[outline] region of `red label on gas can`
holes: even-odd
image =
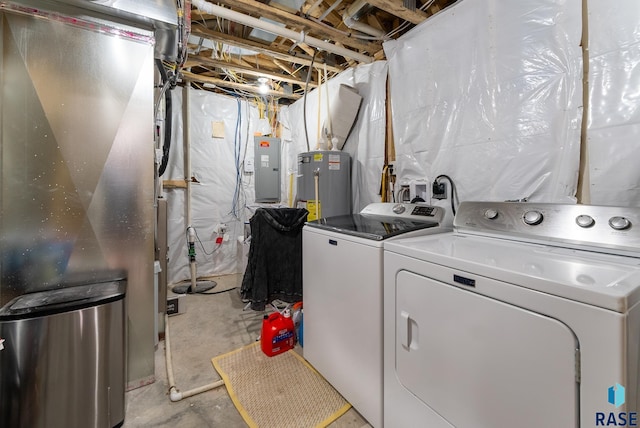
[[[261,334],[261,349],[269,357],[282,353],[291,349],[295,346],[295,336],[293,320],[289,317],[285,317],[280,313],[276,312],[271,314],[263,319]]]

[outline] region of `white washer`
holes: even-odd
[[[382,357],[382,323],[383,243],[396,238],[448,231],[440,226],[445,213],[442,208],[419,204],[374,203],[369,205],[359,214],[335,216],[307,223],[303,228],[303,258],[304,356],[373,427],[382,427],[383,400],[382,381],[383,372]]]
[[[629,424],[639,406],[638,383],[640,323],[640,209],[556,204],[463,202],[455,216],[453,232],[431,236],[404,239],[385,244],[384,291],[384,422],[387,427],[527,428],[611,426],[612,413],[620,427],[623,417]]]

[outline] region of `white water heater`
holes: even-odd
[[[298,154],[297,199],[299,208],[305,208],[309,211],[308,222],[320,218],[351,214],[351,163],[350,155],[345,152],[330,150],[332,151],[314,151]]]

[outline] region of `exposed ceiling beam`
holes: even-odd
[[[220,68],[224,68],[259,77],[263,76],[273,80],[281,81],[295,84],[305,87],[305,81],[304,81],[277,74],[271,73],[265,70],[261,70],[254,68],[235,64],[207,57],[199,56],[189,56],[188,60],[185,65],[185,68],[199,64]],[[310,82],[309,87],[317,87],[315,83]]]
[[[284,61],[307,66],[311,66],[311,60],[307,55],[303,56],[291,55],[286,51],[267,46],[263,44],[244,39],[215,31],[202,28],[196,26],[192,26],[192,35],[209,39],[261,53]],[[327,69],[333,72],[339,73],[345,70],[340,67],[327,65]],[[325,65],[320,61],[316,60],[314,63],[314,68],[323,69]]]
[[[424,21],[428,16],[426,13],[418,9],[412,11],[403,6],[403,0],[365,0],[371,5],[414,24],[418,24]]]
[[[281,60],[274,59],[273,62],[276,65],[282,70],[290,75],[295,76],[295,71],[297,70],[292,70],[288,65],[280,61]]]
[[[264,4],[254,0],[219,0],[216,2],[234,9],[234,10],[248,14],[258,14],[262,17],[293,26],[299,26],[319,36],[339,42],[348,47],[371,53],[379,51],[381,42],[370,42],[356,38],[357,34],[350,31],[339,31],[311,20],[281,10]],[[192,13],[192,20],[195,20],[198,12],[194,10]]]
[[[302,43],[306,43],[314,47],[318,50],[336,54],[346,58],[350,58],[362,63],[369,63],[373,62],[372,57],[356,50],[349,49],[319,38],[311,36],[304,32],[298,32],[290,29],[273,21],[260,19],[244,13],[204,0],[191,0],[193,6],[205,12],[242,25],[245,29],[251,27],[292,40]]]
[[[180,72],[184,80],[194,82],[208,83],[223,88],[228,88],[240,90],[265,96],[273,96],[281,98],[286,98],[295,100],[299,99],[303,96],[299,94],[288,94],[283,91],[269,90],[265,93],[261,92],[258,87],[251,85],[227,81],[221,79],[200,75],[185,71]]]

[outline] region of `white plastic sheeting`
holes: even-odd
[[[319,131],[328,116],[327,97],[329,101],[329,110],[333,103],[339,102],[336,96],[340,83],[356,88],[363,99],[358,116],[342,150],[351,154],[352,170],[352,178],[353,212],[358,212],[371,202],[380,202],[380,179],[384,162],[386,85],[387,69],[387,61],[378,61],[368,65],[362,65],[345,71],[328,81],[329,96],[324,85],[308,93],[306,99],[307,106],[306,119],[309,138],[309,149],[307,145],[304,126],[304,98],[281,110],[280,120],[283,125],[283,186],[282,201],[288,201],[291,193],[295,194],[297,166],[297,154],[317,149],[319,139]],[[293,180],[293,192],[288,188]],[[320,97],[320,107],[317,101]]]
[[[598,205],[640,206],[640,169],[638,165],[640,158],[640,3],[636,0],[619,0],[614,2],[588,1],[589,49],[589,112],[587,120],[587,132],[590,185],[590,203]]]
[[[196,257],[198,276],[204,276],[239,272],[237,253],[238,237],[244,236],[244,223],[250,216],[247,208],[254,200],[254,175],[242,173],[241,166],[245,158],[253,159],[253,132],[271,133],[268,121],[259,118],[259,112],[251,101],[198,90],[189,90],[191,164],[192,176],[198,183],[192,182],[191,212],[193,225],[201,242],[196,242]],[[186,189],[164,189],[163,195],[167,199],[168,211],[168,243],[169,247],[168,282],[175,283],[190,278],[186,232]],[[184,159],[182,105],[182,91],[177,89],[172,92],[173,117],[172,140],[169,163],[161,180],[180,180],[184,178]],[[223,122],[224,138],[213,137],[214,122],[219,127]],[[216,226],[222,223],[226,224],[228,232],[223,236],[216,233]],[[220,236],[225,240],[218,246],[215,241]],[[238,178],[242,180],[237,189]]]
[[[190,133],[192,176],[199,183],[192,183],[192,223],[202,244],[196,241],[196,258],[199,277],[240,272],[244,260],[238,256],[238,238],[244,236],[244,223],[248,221],[259,204],[255,204],[254,175],[237,171],[236,164],[242,165],[245,159],[254,159],[253,136],[255,132],[269,135],[272,131],[267,120],[259,118],[259,111],[250,101],[192,89],[189,94],[190,104]],[[356,88],[363,99],[356,121],[343,149],[351,154],[354,211],[358,211],[371,202],[379,201],[380,176],[384,160],[386,82],[387,63],[381,61],[347,70],[329,81],[329,108],[341,83]],[[287,107],[282,107],[280,120],[283,124],[281,155],[282,190],[280,203],[267,206],[288,206],[294,204],[298,153],[307,152],[303,118],[303,99]],[[168,282],[175,283],[190,278],[186,232],[186,189],[165,189],[163,193],[168,203],[168,239],[169,247]],[[173,135],[168,166],[161,180],[182,180],[184,176],[183,120],[181,111],[182,91],[173,90]],[[327,116],[327,90],[324,85],[309,92],[307,96],[307,120],[311,150],[315,149],[318,142],[318,124],[322,125]],[[221,223],[227,224],[228,234],[220,246],[216,246],[216,226]],[[224,122],[224,138],[213,138],[213,122]],[[239,197],[234,197],[237,183],[237,177],[241,178]],[[318,91],[322,93],[318,104]]]
[[[396,157],[396,170],[399,180],[422,179],[432,180],[441,173],[454,179],[460,200],[503,200],[526,199],[533,201],[574,203],[577,184],[582,108],[581,0],[551,0],[531,2],[486,0],[463,0],[431,18],[397,40],[386,42],[383,46],[388,57]],[[436,202],[448,207],[450,200]]]
[[[329,101],[333,103],[339,83],[355,87],[363,98],[357,120],[343,149],[352,155],[353,212],[359,211],[370,202],[379,201],[380,178],[384,157],[386,77],[389,70],[398,180],[432,180],[441,173],[454,178],[460,200],[499,200],[522,199],[549,202],[574,202],[577,183],[582,105],[582,53],[580,45],[582,12],[581,0],[510,2],[491,0],[462,0],[413,29],[398,40],[384,43],[387,60],[347,70],[329,81]],[[640,205],[640,170],[636,165],[640,152],[640,6],[636,0],[601,2],[590,0],[588,6],[589,46],[589,109],[587,113],[587,134],[591,203],[605,205]],[[253,175],[242,174],[241,199],[235,202],[237,145],[233,140],[240,140],[240,160],[253,157],[253,132],[270,133],[269,125],[250,102],[203,91],[191,91],[191,115],[192,175],[200,182],[192,187],[192,222],[208,253],[215,249],[215,226],[221,222],[229,226],[227,240],[210,256],[196,243],[199,275],[225,274],[239,271],[236,245],[253,210]],[[291,205],[290,195],[295,197],[297,154],[308,151],[303,123],[303,99],[281,110],[282,134],[282,205]],[[189,279],[185,228],[186,189],[174,189],[163,192],[169,203],[169,282]],[[169,165],[162,179],[183,179],[181,91],[174,90],[173,141]],[[324,86],[307,94],[307,124],[311,151],[318,145],[318,128],[327,118],[326,93]],[[212,122],[224,122],[224,138],[212,138]],[[448,207],[450,200],[431,202]],[[241,120],[236,130],[239,108]]]

